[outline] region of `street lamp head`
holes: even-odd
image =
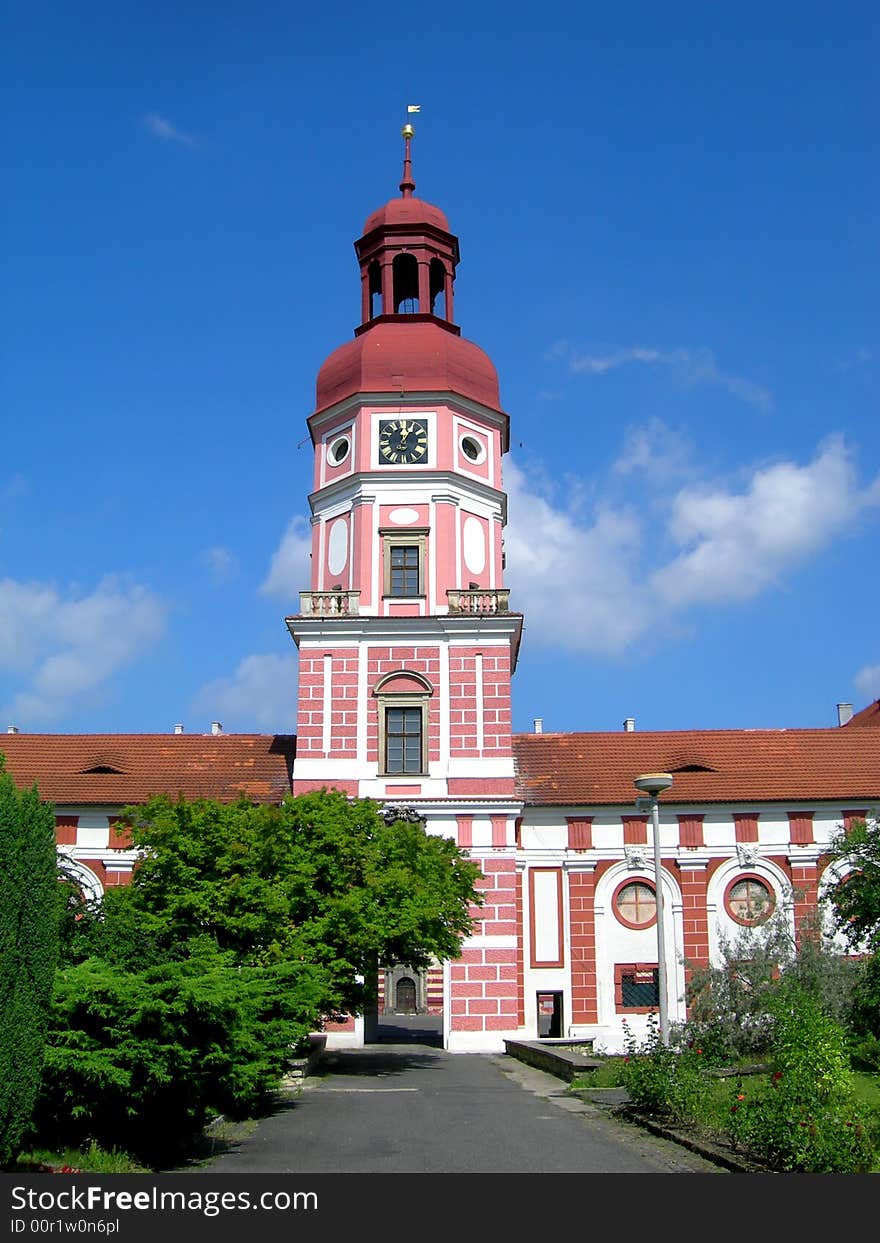
[[[669,773],[649,773],[636,777],[633,784],[640,791],[654,798],[672,786],[674,777]]]

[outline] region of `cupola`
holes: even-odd
[[[324,361],[317,378],[316,413],[357,393],[452,392],[500,410],[497,370],[482,349],[461,337],[459,328],[454,322],[454,285],[460,247],[443,210],[415,196],[411,150],[413,126],[403,127],[404,155],[400,194],[367,216],[362,236],[355,243],[361,279],[361,321],[355,330],[355,339],[338,348]]]

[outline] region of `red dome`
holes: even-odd
[[[438,324],[419,317],[418,323],[405,319],[375,323],[359,335],[333,352],[326,360],[318,373],[316,410],[321,410],[356,393],[450,391],[500,411],[499,383],[495,367],[482,349]]]
[[[441,209],[425,201],[415,197],[398,197],[392,199],[382,207],[373,212],[367,219],[362,233],[365,237],[374,230],[384,226],[426,224],[450,233],[448,218]]]

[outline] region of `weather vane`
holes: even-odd
[[[402,133],[405,139],[410,139],[414,134],[414,127],[409,122],[403,126]],[[418,114],[420,111],[420,105],[409,104],[407,107],[407,115]]]

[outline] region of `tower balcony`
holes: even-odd
[[[509,589],[496,589],[483,588],[479,589],[450,589],[446,592],[450,614],[486,615],[491,614],[500,614],[509,612]]]
[[[300,612],[302,616],[322,617],[339,616],[355,616],[359,614],[359,601],[360,591],[331,590],[322,592],[300,591]]]

